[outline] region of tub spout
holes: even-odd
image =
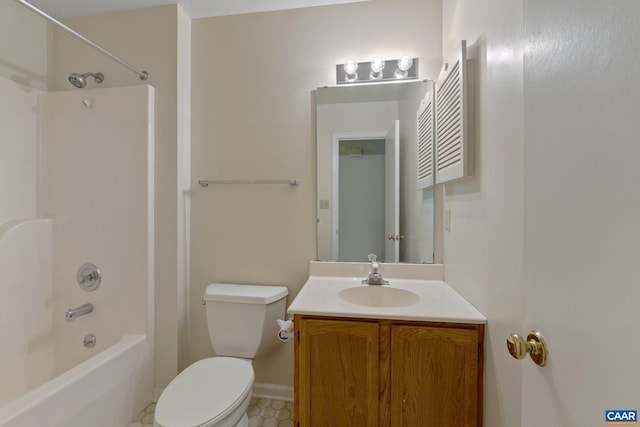
[[[75,308],[70,308],[66,311],[65,316],[65,321],[72,321],[76,319],[76,317],[84,315],[92,312],[94,308],[91,303],[87,303]]]

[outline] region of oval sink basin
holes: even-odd
[[[417,294],[403,289],[387,287],[383,285],[363,285],[365,286],[352,287],[341,290],[338,294],[340,298],[347,302],[358,305],[376,307],[400,307],[412,305],[418,302],[420,298]]]

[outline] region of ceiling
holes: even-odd
[[[369,0],[28,0],[34,5],[56,18],[104,13],[169,4],[179,4],[191,18],[198,18],[288,9],[364,1]]]

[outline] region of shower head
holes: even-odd
[[[73,73],[69,75],[68,79],[71,84],[77,88],[84,88],[86,85],[86,77],[93,77],[97,83],[101,83],[104,79],[104,75],[101,73],[85,73],[83,74]]]

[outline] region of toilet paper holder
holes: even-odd
[[[294,326],[293,319],[284,320],[282,319],[277,319],[276,321],[279,327],[277,334],[279,341],[285,342],[289,340],[294,334]]]

